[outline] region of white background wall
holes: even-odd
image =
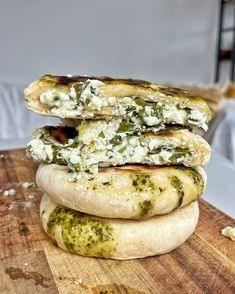
[[[120,0],[116,1],[106,0],[39,0],[0,0],[0,81],[27,83],[33,79],[47,73],[68,74],[93,74],[134,77],[160,82],[178,82],[189,81],[206,83],[213,80],[215,35],[217,22],[217,0]]]

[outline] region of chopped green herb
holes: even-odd
[[[126,146],[123,147],[117,151],[120,153],[122,153],[126,150]]]
[[[74,84],[73,87],[74,88],[77,95],[77,98],[79,98],[81,94],[82,89],[82,85],[80,84]]]
[[[187,156],[193,155],[191,153],[191,152],[189,148],[184,148],[176,147],[174,150],[172,155],[169,160],[170,160],[170,163],[174,164],[178,164],[182,162],[183,162],[183,161],[186,157]]]
[[[110,140],[110,143],[114,145],[114,146],[121,142],[121,136],[118,136],[118,135],[114,137]]]
[[[132,131],[135,127],[134,123],[124,120],[123,120],[119,126],[119,129],[118,127],[117,132],[121,133],[124,132]]]
[[[140,106],[145,107],[143,106],[154,105],[150,102],[147,102],[140,98],[136,98],[135,97],[134,102]]]
[[[102,130],[99,135],[99,137],[104,138],[105,138],[104,132]]]

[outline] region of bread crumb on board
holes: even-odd
[[[22,183],[18,183],[14,186],[17,187],[22,187],[24,189],[29,189],[35,187],[36,187],[35,182],[20,182]],[[8,189],[5,190],[1,189],[0,192],[1,194],[2,192],[3,196],[12,196],[16,195],[17,192],[16,189],[12,188]],[[33,198],[32,196],[31,198]]]
[[[235,241],[235,227],[229,226],[227,226],[221,230],[221,234],[229,238],[234,241]]]
[[[6,190],[3,192],[3,196],[14,196],[16,194],[16,190],[12,188],[13,189]]]
[[[24,182],[22,183],[21,184],[22,188],[26,189],[29,188],[36,186],[35,185],[35,183],[33,182]]]

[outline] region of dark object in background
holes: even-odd
[[[218,31],[217,42],[216,55],[215,80],[213,81],[218,82],[220,77],[220,71],[221,61],[225,60],[229,60],[230,62],[230,76],[229,76],[231,81],[234,81],[235,58],[235,1],[233,0],[218,0],[220,1],[219,10]],[[223,28],[223,25],[225,17],[225,13],[224,12],[226,3],[227,4],[232,4],[233,14],[233,26],[231,27]],[[232,48],[228,50],[222,49],[222,39],[223,33],[227,33],[228,32],[232,32],[233,35],[232,40]]]

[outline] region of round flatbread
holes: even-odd
[[[201,168],[194,169],[181,166],[150,167],[141,165],[128,165],[120,167],[100,168],[98,174],[93,178],[87,178],[85,175],[80,177],[76,182],[71,182],[69,176],[67,167],[53,164],[41,164],[36,174],[36,181],[39,187],[46,193],[50,195],[51,199],[59,204],[81,212],[102,217],[113,218],[146,218],[151,216],[169,213],[178,208],[186,206],[200,197],[204,190],[206,183],[206,176],[204,172]]]
[[[106,134],[110,135],[110,130],[105,123],[103,124],[99,121],[94,123],[90,121],[87,125],[79,127],[79,133],[75,128],[63,127],[46,127],[38,129],[33,133],[33,138],[29,143],[27,149],[27,155],[37,161],[66,165],[73,172],[75,177],[83,172],[95,174],[98,172],[98,167],[120,166],[128,164],[169,165],[183,165],[188,167],[205,166],[209,160],[211,152],[209,144],[201,137],[192,133],[187,130],[168,130],[157,133],[134,134],[122,137],[112,132],[111,138],[106,138]],[[103,131],[98,130],[99,122],[103,126],[106,125]]]
[[[124,260],[144,257],[162,254],[169,252],[183,243],[194,231],[198,221],[199,214],[198,203],[194,202],[187,206],[169,214],[162,216],[156,216],[143,221],[131,220],[109,219],[99,218],[80,213],[58,205],[44,194],[40,207],[40,213],[43,226],[45,231],[53,241],[57,245],[65,250],[82,255],[89,256]]]
[[[99,77],[77,76],[70,77],[46,75],[31,83],[24,91],[26,106],[30,109],[38,113],[45,115],[50,115],[62,118],[78,119],[124,117],[133,117],[142,118],[147,125],[155,125],[160,123],[167,124],[178,124],[207,130],[207,124],[211,118],[211,114],[206,102],[200,97],[193,96],[187,91],[155,84],[144,81],[128,79],[114,79],[107,77]]]

